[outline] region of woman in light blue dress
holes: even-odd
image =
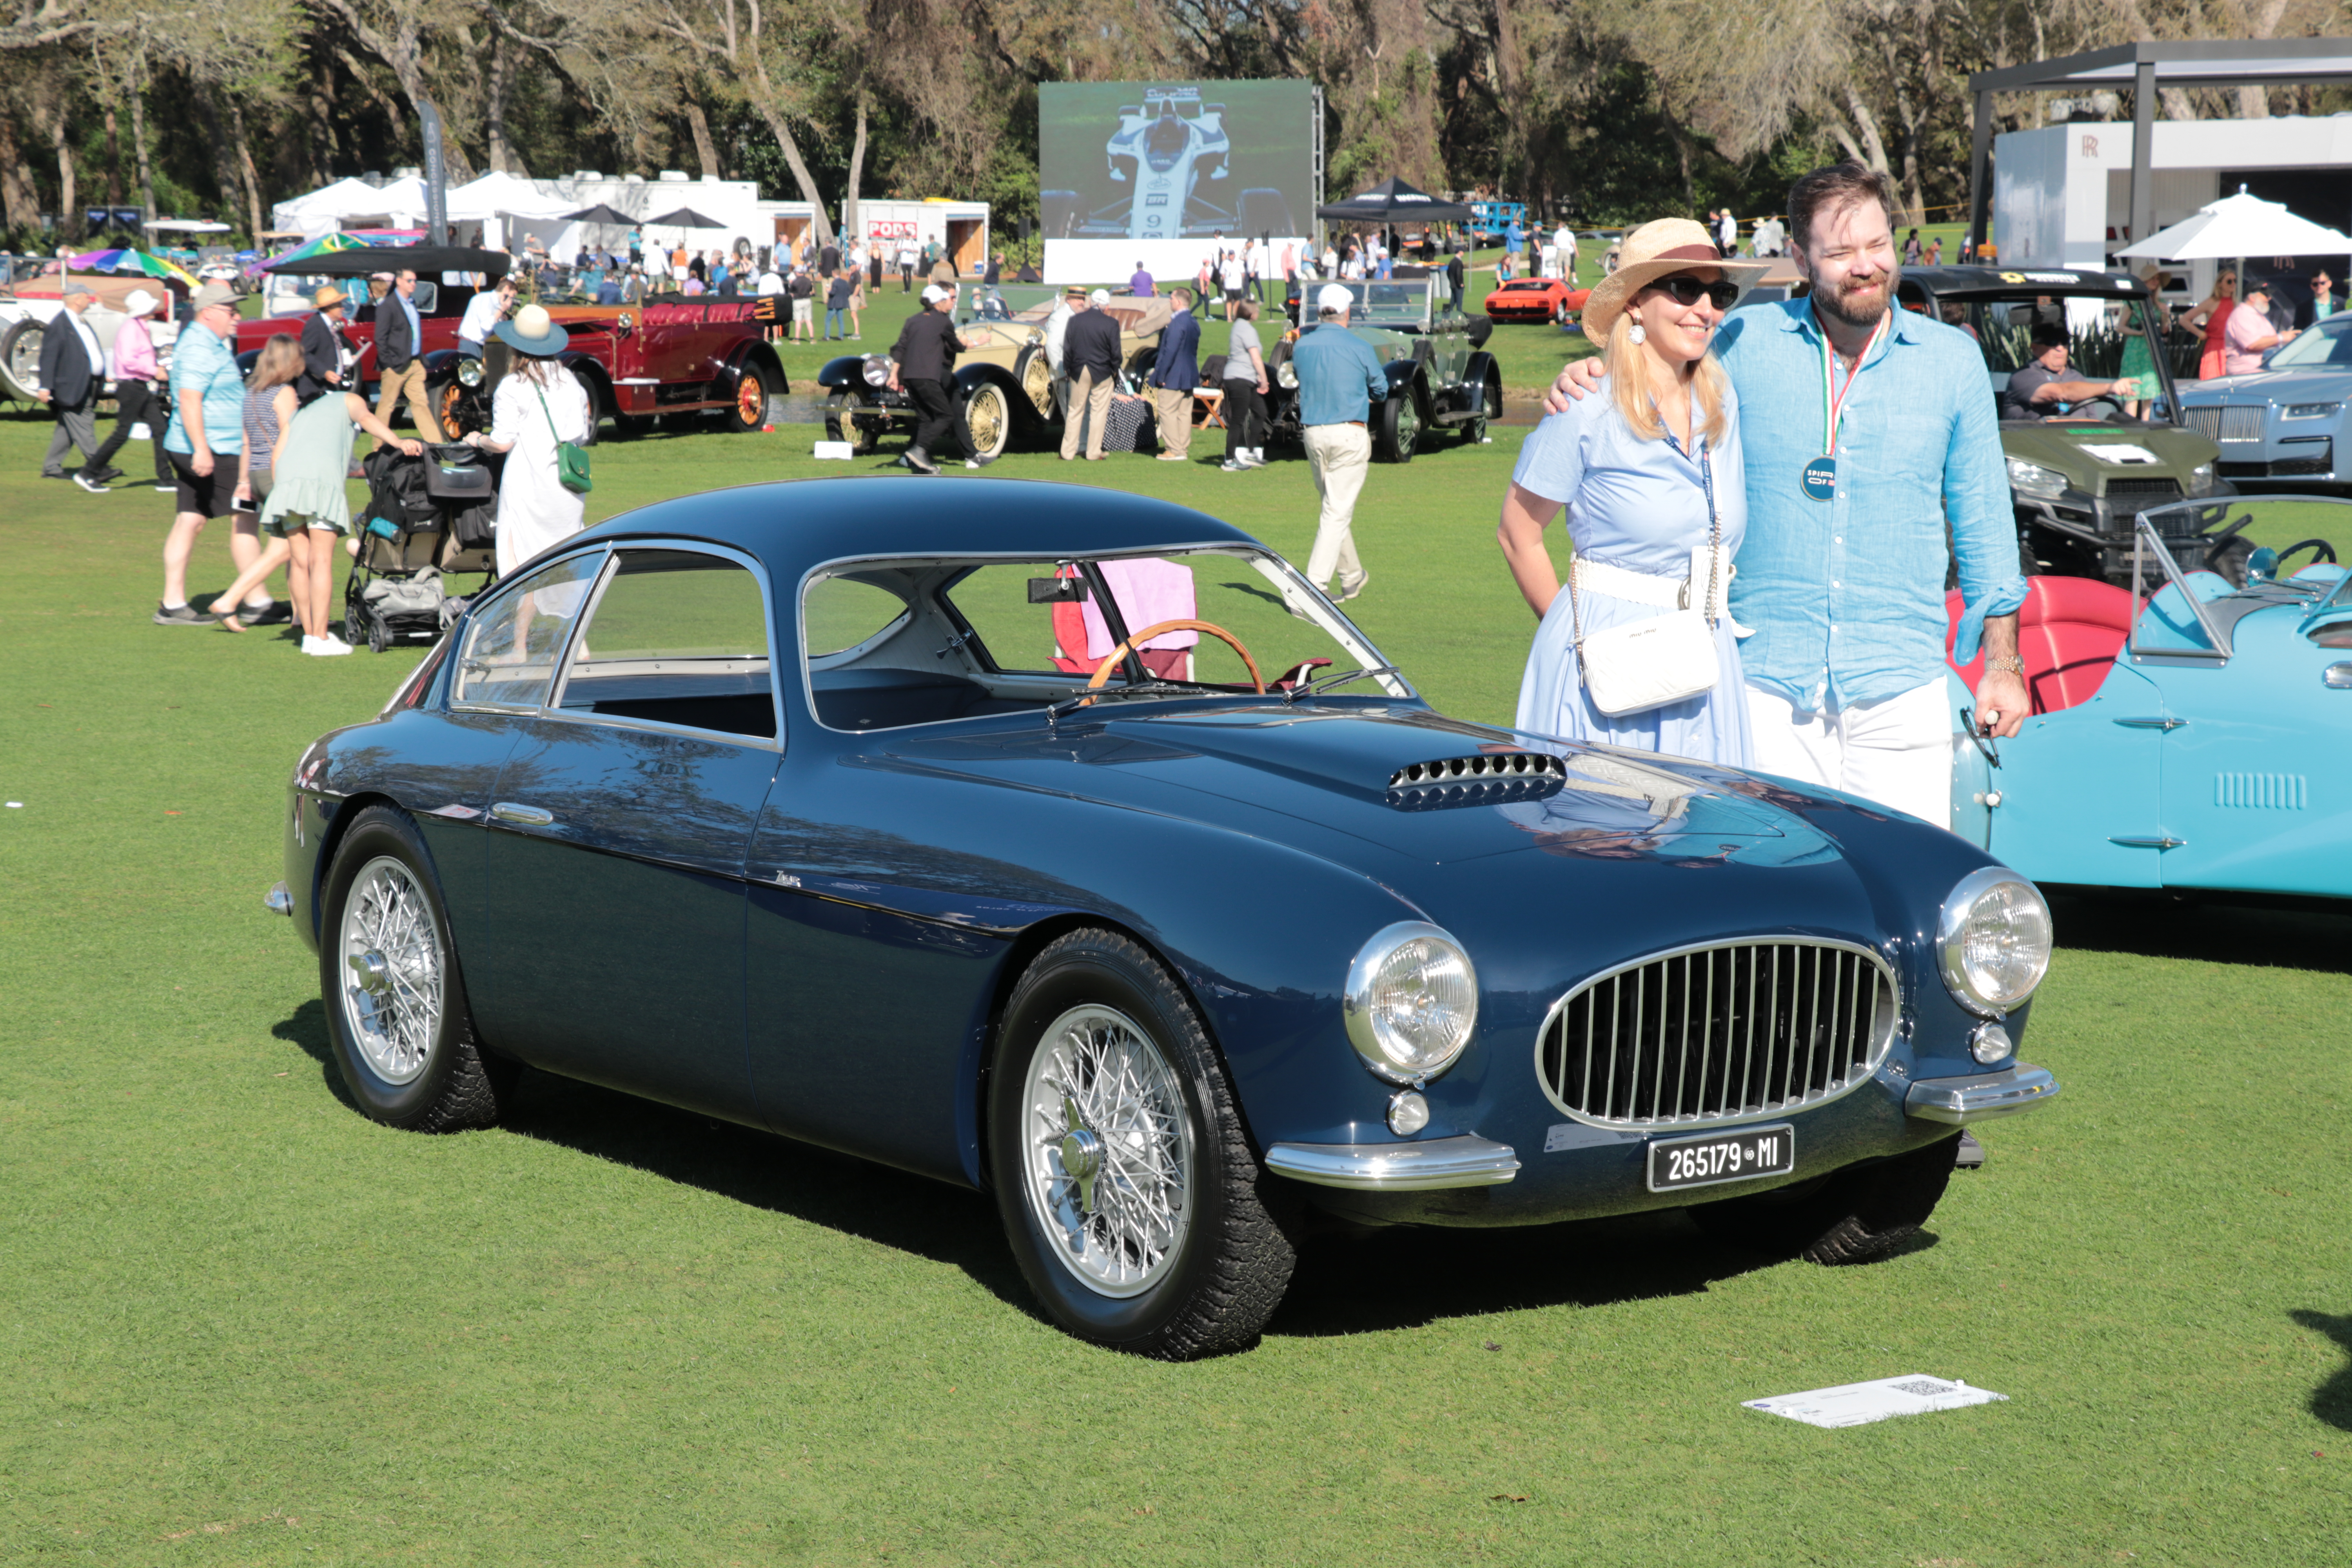
[[[1575,645],[1580,622],[1584,637],[1671,611],[1713,538],[1719,549],[1719,605],[1746,526],[1744,470],[1732,388],[1707,352],[1717,323],[1763,265],[1725,262],[1696,223],[1674,218],[1645,225],[1625,238],[1620,268],[1591,292],[1583,315],[1585,331],[1604,344],[1605,375],[1598,393],[1544,420],[1524,445],[1497,533],[1517,584],[1541,621],[1523,680],[1515,727],[1527,731],[1746,766],[1752,757],[1737,630],[1727,612],[1716,617],[1718,676],[1712,689],[1658,708],[1613,716],[1599,710],[1586,690]],[[1576,561],[1573,595],[1560,584],[1543,542],[1543,530],[1564,505]],[[1685,604],[1704,609],[1710,586],[1704,578],[1689,584]]]

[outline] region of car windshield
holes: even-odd
[[[2352,367],[2352,316],[2325,320],[2274,353],[2268,361],[2268,368],[2279,370]]]
[[[1426,279],[1402,281],[1349,281],[1336,285],[1347,289],[1357,301],[1350,310],[1350,324],[1359,326],[1370,323],[1419,325],[1427,312],[1429,287]]]
[[[2155,424],[2178,424],[2171,386],[2182,375],[2193,376],[2201,342],[2195,334],[2162,325],[2145,296],[2108,293],[2021,292],[1943,298],[1937,306],[1941,320],[1975,338],[1984,359],[1989,392],[2005,419],[2067,417],[2134,418]],[[2134,393],[2119,399],[2034,405],[2035,414],[2021,412],[2032,384],[2050,377],[2064,382],[2108,383],[2126,379],[2135,383]],[[2063,360],[2053,360],[2050,351],[2063,344]]]
[[[827,727],[844,730],[890,728],[1053,709],[1065,717],[1108,660],[1097,704],[1136,700],[1277,702],[1326,689],[1337,698],[1410,698],[1411,689],[1367,641],[1275,554],[1244,545],[1082,557],[853,562],[829,567],[811,578],[802,595],[803,655],[812,705]],[[1130,637],[1142,646],[1112,659]],[[1141,634],[1170,622],[1194,623]]]

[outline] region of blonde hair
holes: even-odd
[[[272,335],[258,353],[248,384],[248,391],[259,391],[295,381],[304,371],[304,361],[298,341],[289,334],[280,333]]]
[[[1633,321],[1630,302],[1612,326],[1604,350],[1603,365],[1617,408],[1630,427],[1643,440],[1662,439],[1666,430],[1654,402],[1656,361],[1631,338]],[[1710,348],[1699,360],[1692,379],[1694,430],[1711,442],[1719,442],[1729,429],[1726,410],[1729,391],[1728,379]]]

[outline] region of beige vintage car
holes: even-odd
[[[992,299],[983,292],[981,305],[959,325],[965,346],[956,363],[951,387],[976,456],[992,459],[1016,444],[1034,447],[1055,445],[1061,438],[1067,398],[1067,384],[1056,383],[1045,353],[1045,323],[1055,305],[1050,298],[1011,315],[991,313]],[[831,438],[848,442],[857,454],[873,450],[885,432],[912,433],[920,415],[905,393],[889,388],[890,361],[880,353],[864,357],[845,356],[829,363],[818,375],[827,393],[826,423]],[[1139,388],[1151,368],[1161,331],[1171,317],[1169,299],[1117,296],[1103,308],[1121,323],[1121,365]]]

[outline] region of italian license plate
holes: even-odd
[[[1649,1190],[1658,1192],[1790,1173],[1794,1168],[1793,1128],[1789,1124],[1775,1124],[1703,1137],[1651,1142],[1647,1149]]]

